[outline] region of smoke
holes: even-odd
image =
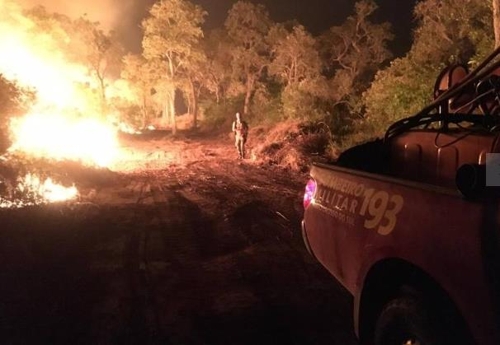
[[[135,0],[93,0],[81,1],[53,0],[19,0],[18,2],[24,7],[32,7],[38,5],[42,5],[50,12],[54,12],[64,14],[72,18],[77,18],[86,14],[90,20],[100,22],[103,27],[108,30],[116,28],[118,23],[124,18],[128,16],[130,11],[134,4]]]
[[[146,15],[148,8],[155,0],[93,0],[79,1],[57,0],[18,0],[17,2],[22,6],[26,8],[32,7],[38,5],[42,5],[50,12],[54,12],[67,15],[72,18],[77,18],[81,16],[86,15],[88,19],[99,22],[105,31],[114,30],[127,50],[138,52],[142,36],[140,28],[140,21]]]

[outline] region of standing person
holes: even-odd
[[[245,144],[247,140],[248,132],[248,124],[242,120],[239,111],[236,114],[236,119],[232,125],[232,130],[235,135],[235,145],[237,149],[239,157],[237,158],[242,159],[245,157]]]

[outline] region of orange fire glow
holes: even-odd
[[[30,18],[24,16],[20,5],[11,0],[0,0],[0,9],[5,9],[0,14],[0,73],[10,80],[16,80],[20,85],[35,89],[37,97],[37,103],[29,114],[13,123],[11,128],[15,142],[11,150],[21,151],[38,156],[57,159],[72,159],[103,167],[110,164],[116,152],[116,131],[103,121],[106,114],[96,115],[101,108],[96,93],[98,81],[92,77],[88,67],[79,62],[75,62],[71,56],[58,48],[72,40],[56,29],[52,35],[46,32],[37,32],[36,25]]]
[[[40,197],[42,201],[51,202],[56,202],[68,200],[76,198],[78,194],[76,187],[65,187],[54,183],[51,178],[48,178],[42,182],[40,178],[35,175],[27,174],[18,188],[20,188],[21,192],[26,191],[31,191],[36,193],[36,195]]]
[[[15,193],[19,193],[22,197],[14,198],[8,200],[0,197],[0,208],[16,208],[39,204],[50,203],[72,200],[76,199],[78,196],[78,191],[75,186],[67,187],[54,183],[49,177],[43,181],[36,175],[28,174],[25,177],[19,180]]]
[[[87,165],[102,167],[110,167],[117,158],[119,153],[117,130],[105,121],[107,114],[99,113],[101,102],[96,96],[98,84],[86,65],[75,61],[73,56],[58,48],[72,41],[63,31],[56,29],[50,33],[37,30],[37,24],[23,14],[23,8],[14,0],[0,0],[0,74],[24,87],[36,90],[37,104],[24,116],[11,121],[11,129],[14,144],[8,151],[21,152],[32,156],[58,160],[70,160],[79,161]],[[38,177],[28,174],[17,187],[18,191],[31,193],[36,196],[36,202],[54,202],[74,199],[78,193],[76,187],[67,188],[56,184],[51,180],[40,181]],[[13,207],[24,204],[5,200],[0,197],[0,207]]]
[[[118,143],[116,131],[113,127],[95,119],[88,118],[74,119],[60,115],[46,114],[29,114],[16,121],[13,121],[11,128],[16,142],[9,150],[26,152],[36,157],[42,157],[60,160],[78,160],[85,164],[103,167],[109,167],[117,157],[118,151]]]

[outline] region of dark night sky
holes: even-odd
[[[340,25],[353,11],[355,0],[255,0],[254,2],[264,4],[269,11],[272,19],[277,22],[295,19],[305,26],[313,34],[319,34],[334,25]],[[396,55],[402,55],[409,47],[413,22],[412,11],[416,0],[375,0],[379,7],[376,17],[376,21],[389,21],[393,26],[393,31],[396,37],[391,47]],[[206,29],[222,26],[228,11],[237,0],[191,0],[202,7],[209,13],[205,26]],[[129,43],[128,48],[136,52],[140,52],[140,44],[141,34],[140,30],[126,32]],[[141,2],[135,13],[136,28],[147,13],[147,10],[155,0],[146,0]]]

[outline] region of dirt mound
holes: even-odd
[[[335,156],[330,131],[325,124],[317,124],[294,121],[280,124],[271,128],[260,126],[250,130],[249,141],[249,145],[252,157],[254,160],[286,167],[296,171],[304,171],[310,168],[310,164],[314,161],[327,161]]]

